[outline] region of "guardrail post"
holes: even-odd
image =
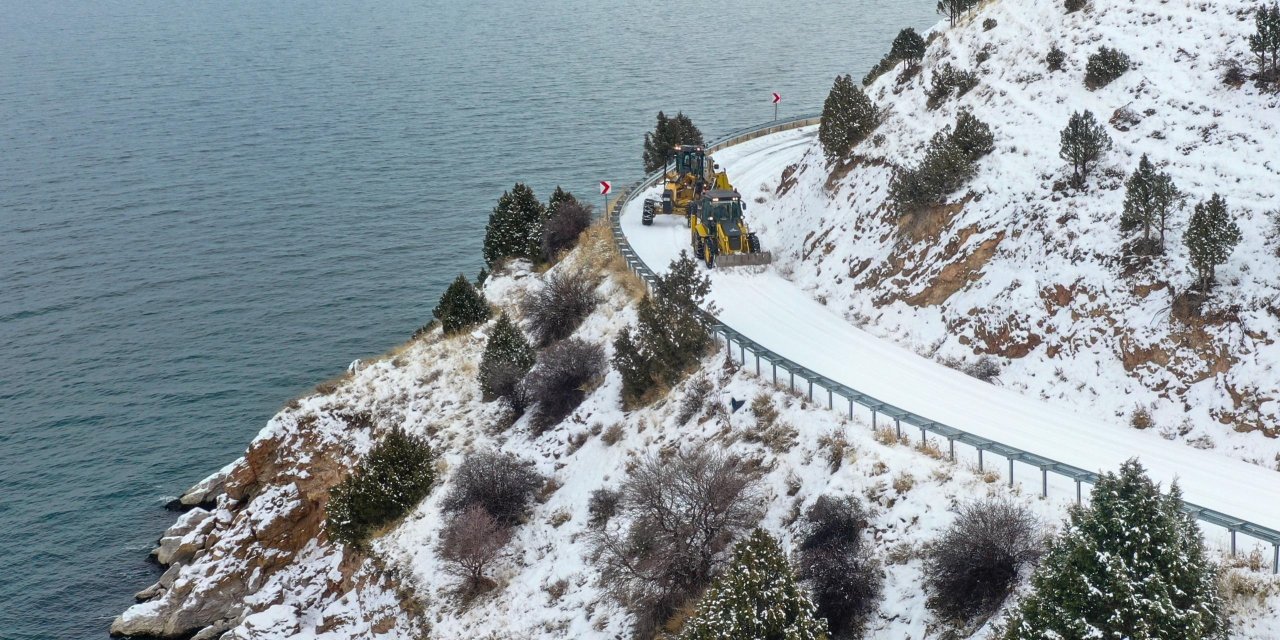
[[[759,352],[755,353],[756,369],[756,376],[759,377],[760,375],[760,357]]]
[[[772,368],[773,385],[776,387],[777,385],[777,362],[771,362]]]
[[[811,403],[813,400],[813,392],[814,384],[811,379],[807,380],[808,384],[808,399]]]
[[[920,447],[923,449],[927,443],[927,432],[926,427],[920,427],[921,437]]]
[[[949,448],[949,457],[950,461],[955,462],[955,442],[954,438],[948,438]]]
[[[1235,557],[1237,553],[1237,534],[1236,529],[1232,528],[1230,530],[1231,548],[1230,553],[1231,557]]]
[[[1013,488],[1014,484],[1014,460],[1011,456],[1009,459],[1008,457],[1009,471],[1009,487]]]
[[[1082,484],[1081,480],[1077,478],[1075,481],[1076,485],[1076,490],[1077,506],[1080,506],[1082,503]]]
[[[979,471],[984,471],[984,449],[980,447],[977,448],[978,454],[978,465]]]
[[[789,371],[789,392],[794,393],[794,380],[795,376],[794,371]]]
[[[745,344],[740,340],[739,344],[740,348],[740,357],[741,363],[744,367],[746,363],[745,356]]]
[[[872,421],[873,431],[878,429],[877,419],[878,415],[877,409],[872,408]],[[901,437],[901,433],[899,428],[898,433],[899,438]]]
[[[894,422],[895,420],[895,426],[896,432],[898,439],[902,438],[901,424],[899,418],[895,417]],[[874,422],[874,411],[873,413],[873,424]]]
[[[1047,477],[1048,469],[1043,467],[1041,468],[1042,474],[1042,497],[1047,498]]]
[[[849,404],[849,417],[851,421],[854,417],[854,401],[852,397],[848,398]]]
[[[1280,543],[1273,543],[1273,574],[1280,574]]]
[[[828,409],[831,410],[833,409],[833,394],[832,390],[828,387]]]

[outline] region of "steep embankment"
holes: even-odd
[[[778,269],[857,325],[938,360],[964,366],[987,354],[1002,364],[999,383],[1027,393],[1092,408],[1126,424],[1145,409],[1161,435],[1203,448],[1215,448],[1271,468],[1280,467],[1280,417],[1274,366],[1280,359],[1280,285],[1273,276],[1280,242],[1273,228],[1280,197],[1280,97],[1253,87],[1229,88],[1220,79],[1223,57],[1251,63],[1245,38],[1253,31],[1252,2],[1139,2],[1096,0],[1085,10],[1068,14],[1059,2],[1002,1],[986,3],[953,29],[942,25],[932,34],[920,72],[890,71],[867,89],[885,116],[875,133],[838,166],[827,165],[815,141],[802,159],[769,180],[750,215],[781,259]],[[977,175],[944,206],[902,218],[888,202],[888,186],[896,170],[918,162],[930,137],[955,121],[960,108],[970,109],[995,132],[995,151],[979,161]],[[1171,221],[1166,255],[1149,259],[1126,257],[1125,244],[1136,236],[1119,230],[1125,181],[1144,152],[1188,197]],[[1216,192],[1224,196],[1245,237],[1218,274],[1216,290],[1201,304],[1186,293],[1194,279],[1181,238],[1193,205]],[[1071,168],[1058,156],[1059,134],[1073,111],[1094,112],[1115,143],[1082,190],[1066,187]],[[1115,47],[1132,58],[1135,67],[1107,86],[1092,92],[1083,85],[1086,60],[1102,46]],[[926,92],[942,64],[978,73],[979,85],[931,110]],[[1043,59],[1054,44],[1067,54],[1063,71],[1051,72]]]

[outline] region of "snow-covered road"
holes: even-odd
[[[1280,530],[1280,473],[1216,453],[1164,440],[1155,433],[1136,431],[1118,419],[1091,414],[1088,404],[1068,406],[1055,405],[977,380],[861,330],[806,294],[771,267],[765,270],[712,272],[714,302],[721,322],[769,349],[829,379],[943,424],[1074,466],[1095,471],[1115,470],[1127,458],[1138,457],[1154,478],[1167,484],[1177,478],[1189,502]],[[767,183],[774,184],[785,167],[799,160],[816,141],[816,126],[767,136],[716,152],[715,160],[726,167],[736,187],[748,201]],[[689,234],[681,218],[660,215],[651,228],[640,225],[643,197],[658,197],[656,188],[633,199],[621,212],[621,225],[635,252],[657,273],[664,272],[669,262],[689,246]],[[761,234],[765,249],[771,248],[767,234]]]

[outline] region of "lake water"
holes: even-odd
[[[359,358],[389,350],[426,321],[442,288],[458,273],[476,274],[485,217],[499,194],[517,181],[529,182],[543,199],[557,183],[595,202],[595,180],[631,181],[641,176],[641,139],[659,109],[688,113],[708,137],[772,118],[771,91],[783,94],[782,117],[818,110],[836,73],[864,74],[902,26],[932,25],[934,0],[823,0],[653,3],[616,0],[565,0],[561,2],[388,0],[174,2],[170,0],[0,1],[0,539],[0,639],[101,638],[115,615],[159,575],[145,554],[174,516],[161,505],[238,455],[276,408]]]

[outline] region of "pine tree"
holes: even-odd
[[[434,454],[426,440],[408,434],[398,428],[389,433],[364,456],[349,476],[330,490],[330,498],[326,510],[326,528],[331,538],[347,544],[360,545],[374,529],[403,515],[416,506],[429,492],[436,478]]]
[[[541,254],[542,231],[546,210],[529,187],[518,182],[512,190],[503,193],[489,218],[483,245],[483,255],[487,265],[492,266],[504,258],[513,257],[537,260]]]
[[[1130,69],[1131,62],[1128,56],[1117,50],[1103,46],[1088,59],[1086,66],[1085,84],[1089,89],[1094,90],[1105,86],[1122,75]]]
[[[899,32],[892,44],[889,56],[896,61],[906,61],[909,67],[915,67],[923,58],[926,51],[926,42],[913,28],[905,28]]]
[[[1111,148],[1112,142],[1102,125],[1098,123],[1091,111],[1085,111],[1084,113],[1076,112],[1070,117],[1068,125],[1061,133],[1061,141],[1060,154],[1061,158],[1071,163],[1073,170],[1073,183],[1078,187],[1083,187],[1092,167],[1099,159],[1103,153]]]
[[[1217,569],[1207,558],[1200,532],[1193,518],[1182,511],[1181,493],[1176,484],[1163,496],[1136,460],[1130,460],[1116,473],[1103,473],[1093,491],[1093,502],[1087,507],[1072,508],[1065,532],[1056,539],[1031,579],[1032,592],[1021,602],[1006,624],[1004,640],[1041,640],[1051,638],[1126,638],[1132,640],[1197,640],[1227,637],[1216,582]]]
[[[963,107],[958,113],[956,123],[950,136],[950,140],[966,154],[970,161],[974,161],[994,151],[994,137],[989,126],[972,114],[971,110]]]
[[[827,633],[825,621],[815,616],[813,604],[797,583],[795,576],[776,540],[762,529],[755,529],[748,538],[736,545],[732,565],[708,589],[700,601],[695,615],[690,618],[680,636],[681,640],[825,640]]]
[[[446,334],[453,333],[483,322],[489,318],[490,310],[484,298],[461,273],[444,293],[438,304],[433,310],[434,317],[440,321]]]
[[[557,185],[550,198],[546,208],[546,214],[553,215],[561,203],[578,203],[577,199],[571,192],[567,192]]]
[[[659,278],[654,288],[654,295],[643,298],[637,307],[637,326],[634,332],[626,330],[615,339],[613,364],[623,376],[623,397],[629,403],[637,402],[656,384],[675,385],[706,352],[711,343],[711,337],[701,320],[700,306],[709,292],[710,281],[688,254],[683,251],[680,257],[671,263],[667,274]]]
[[[1250,50],[1258,56],[1259,64],[1259,74],[1263,76],[1280,73],[1280,3],[1274,3],[1269,7],[1264,4],[1256,10],[1255,17],[1256,33],[1252,35],[1248,39]]]
[[[483,399],[487,401],[500,397],[510,397],[516,390],[516,386],[535,363],[536,354],[517,325],[504,312],[500,316],[490,332],[479,368],[478,380],[481,387]]]
[[[1168,216],[1180,198],[1180,193],[1167,173],[1157,171],[1145,153],[1140,160],[1139,166],[1126,182],[1126,194],[1121,221],[1121,231],[1128,232],[1142,227],[1144,244],[1149,246],[1152,241],[1151,235],[1153,227],[1160,231],[1159,250],[1162,254],[1165,248],[1165,234]]]
[[[937,7],[937,13],[948,16],[951,26],[955,26],[960,18],[964,13],[977,5],[977,0],[939,0]]]
[[[877,125],[879,118],[879,111],[862,89],[854,85],[849,75],[837,76],[829,95],[825,101],[819,131],[819,140],[822,145],[828,161],[834,161],[845,157],[852,148],[866,138]]]
[[[1212,286],[1215,276],[1216,266],[1224,263],[1241,239],[1241,231],[1229,213],[1225,200],[1215,192],[1210,200],[1197,204],[1184,236],[1184,243],[1188,249],[1191,265],[1196,272],[1201,290],[1207,293]]]
[[[650,173],[663,167],[669,160],[676,145],[703,145],[704,141],[701,133],[689,117],[680,112],[674,118],[668,118],[660,110],[654,131],[645,135],[643,159],[646,173]]]

